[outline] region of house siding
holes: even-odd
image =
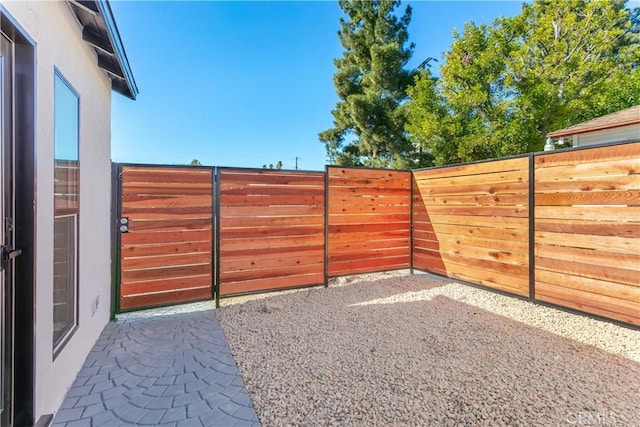
[[[573,147],[582,147],[592,145],[596,145],[604,143],[610,143],[640,140],[640,124],[636,124],[607,129],[573,135]]]
[[[4,7],[36,43],[36,251],[35,352],[35,420],[57,410],[87,355],[109,319],[110,305],[110,162],[111,83],[104,72],[97,67],[95,52],[82,40],[80,27],[67,2],[3,2]],[[54,120],[54,69],[59,71],[78,93],[80,100],[80,187],[78,328],[66,345],[54,359],[53,352],[53,258]],[[98,308],[92,313],[96,298],[100,298]],[[16,336],[17,340],[30,338]]]

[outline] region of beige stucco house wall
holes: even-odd
[[[111,173],[110,158],[112,77],[98,66],[97,53],[92,45],[83,40],[82,25],[70,2],[3,1],[2,6],[22,27],[35,42],[36,72],[35,96],[36,100],[35,125],[36,130],[35,263],[35,279],[34,420],[57,410],[87,355],[110,317],[110,223]],[[80,170],[78,244],[79,259],[78,288],[78,328],[56,356],[53,351],[53,270],[54,176],[54,70],[61,74],[79,95],[79,158]],[[22,381],[18,375],[14,381]]]

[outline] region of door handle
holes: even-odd
[[[1,251],[1,259],[3,262],[12,260],[13,259],[22,254],[22,249],[15,249],[10,246],[2,246]]]

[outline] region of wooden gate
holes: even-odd
[[[213,168],[130,165],[118,165],[116,199],[119,242],[116,247],[120,248],[118,279],[119,290],[116,305],[116,311],[125,311],[154,306],[166,305],[212,298],[213,272]]]
[[[324,284],[324,237],[325,203],[324,173],[319,172],[237,169],[221,168],[219,172],[219,281],[219,296]]]

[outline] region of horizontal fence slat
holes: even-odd
[[[536,230],[542,232],[567,233],[588,235],[597,236],[612,236],[632,238],[636,239],[640,238],[640,223],[633,223],[615,222],[613,218],[609,221],[595,221],[573,220],[569,222],[564,220],[546,219],[537,218],[535,224]]]
[[[196,288],[194,289],[178,289],[165,292],[144,294],[132,296],[122,296],[120,306],[122,310],[127,310],[161,306],[161,305],[176,304],[207,299],[211,298],[211,288]]]
[[[322,223],[317,225],[295,226],[272,226],[248,228],[234,228],[224,229],[220,231],[220,238],[225,239],[248,238],[261,236],[263,237],[292,236],[316,235],[319,233],[323,233],[324,228]]]
[[[322,272],[304,275],[270,278],[232,282],[222,282],[220,285],[220,292],[221,296],[228,296],[236,294],[252,292],[267,291],[290,288],[323,284],[325,275]]]
[[[551,178],[547,181],[539,180],[536,179],[536,194],[553,193],[582,193],[597,192],[620,191],[638,190],[640,186],[638,175],[618,175],[620,176],[596,177],[579,177]]]
[[[148,293],[161,292],[176,290],[200,288],[211,288],[212,282],[209,274],[206,275],[186,277],[182,278],[147,281],[122,284],[121,291],[124,296],[128,296],[144,294]]]
[[[307,255],[302,255],[298,252],[294,253],[287,257],[280,254],[276,257],[273,256],[260,258],[256,257],[248,258],[245,257],[237,259],[227,256],[225,258],[224,265],[220,268],[227,272],[252,270],[261,269],[266,269],[276,267],[292,267],[301,265],[320,264],[324,263],[324,253],[320,251],[314,251]]]
[[[212,206],[212,196],[210,195],[183,196],[175,195],[155,195],[123,194],[122,198],[123,216],[127,209],[132,207],[157,208],[188,207],[208,207]]]
[[[535,164],[536,170],[547,167],[553,167],[561,165],[568,165],[584,163],[599,162],[622,159],[637,159],[640,151],[640,143],[636,142],[628,144],[612,145],[594,148],[586,148],[579,150],[566,151],[566,152],[559,151],[546,154],[540,154],[535,157]]]
[[[578,301],[574,298],[563,294],[564,298],[560,298],[541,292],[537,294],[536,300],[556,305],[556,306],[563,307],[579,311],[585,313],[591,314],[627,323],[629,324],[640,325],[640,322],[638,318],[634,316],[626,316],[619,313],[595,307],[584,303],[584,301]]]
[[[182,243],[191,242],[210,241],[212,233],[210,229],[208,230],[185,230],[177,232],[163,231],[165,232],[151,231],[145,231],[122,233],[121,240],[123,245],[144,244],[171,243]]]
[[[204,275],[212,273],[210,263],[198,263],[200,264],[180,265],[169,265],[163,267],[123,271],[122,276],[122,283],[131,283],[141,281],[161,280],[167,278],[178,278],[183,277]]]
[[[610,236],[597,236],[580,234],[549,232],[536,232],[535,237],[536,241],[536,245],[547,245],[564,246],[589,249],[598,249],[615,252],[630,253],[637,251],[638,243],[636,239],[626,237]]]
[[[630,158],[628,159],[619,159],[604,161],[579,163],[568,165],[559,165],[551,167],[547,164],[545,167],[541,167],[536,170],[536,179],[542,181],[551,179],[568,178],[579,176],[589,176],[590,178],[599,177],[609,177],[619,175],[623,176],[636,175],[640,173],[640,158]]]
[[[580,220],[605,221],[615,217],[618,222],[640,222],[640,206],[634,207],[625,207],[602,205],[600,206],[536,206],[535,214],[536,218],[545,219],[557,219],[572,220],[576,219]]]
[[[431,196],[426,196],[421,199],[415,198],[416,201],[421,201],[426,205],[432,207],[440,205],[453,206],[486,206],[490,207],[497,206],[515,206],[528,204],[528,194],[509,194],[505,195],[453,195]]]
[[[592,263],[584,263],[572,260],[568,260],[549,258],[540,256],[536,256],[535,261],[537,270],[547,270],[572,275],[632,285],[635,286],[640,286],[640,271],[637,269],[628,269],[609,267],[604,268],[600,265]]]
[[[121,268],[124,272],[143,269],[163,267],[169,265],[176,266],[209,263],[211,259],[211,253],[209,252],[178,254],[152,256],[122,258]]]
[[[603,295],[573,289],[569,290],[566,288],[542,282],[536,282],[539,300],[545,301],[549,297],[554,298],[550,302],[554,300],[561,300],[568,301],[579,306],[583,307],[582,311],[589,312],[594,309],[600,311],[604,311],[612,313],[616,316],[627,319],[635,319],[635,323],[638,323],[638,312],[640,305],[638,302],[631,302]]]
[[[205,241],[176,243],[158,243],[142,245],[121,245],[121,253],[122,261],[130,257],[139,257],[159,255],[175,255],[198,252],[211,252],[211,241],[203,240]]]
[[[528,167],[528,157],[515,158],[458,165],[451,165],[447,166],[414,171],[414,179],[428,178],[430,179],[453,176],[468,176],[483,175],[498,172],[520,170]]]
[[[212,227],[212,216],[201,218],[162,219],[136,219],[130,218],[129,230],[130,232],[143,231],[172,231],[176,232],[190,230],[210,230]]]
[[[640,302],[640,287],[625,284],[579,276],[570,275],[562,273],[541,269],[536,271],[536,281],[551,284],[555,284],[570,289],[574,289],[604,295],[617,295],[618,298],[630,301]]]
[[[249,195],[225,195],[220,201],[220,206],[226,208],[236,206],[270,206],[303,205],[324,205],[324,194],[320,195],[309,195],[305,193],[294,198],[287,196]]]
[[[312,264],[288,266],[273,266],[250,270],[227,271],[224,264],[221,265],[220,280],[223,282],[232,282],[272,278],[280,278],[299,275],[312,274],[322,271],[322,263],[312,263]]]
[[[607,267],[620,268],[639,271],[640,265],[640,252],[630,253],[609,252],[599,249],[587,249],[564,246],[536,245],[535,250],[536,256],[568,261],[573,261],[596,265],[600,267]]]
[[[374,169],[351,167],[344,168],[337,166],[330,166],[327,171],[330,180],[338,182],[341,180],[366,179],[375,181],[375,182],[387,180],[406,180],[407,182],[411,180],[411,172],[407,171],[399,171],[387,169]]]
[[[577,193],[573,192],[553,193],[544,193],[536,194],[535,199],[536,206],[560,206],[583,205],[640,205],[640,190],[631,190],[627,191],[609,191],[587,192]]]
[[[324,215],[304,216],[287,216],[271,217],[267,216],[255,217],[243,217],[229,216],[225,213],[220,216],[220,225],[222,229],[231,228],[244,228],[255,227],[278,226],[318,225],[324,222]]]
[[[430,214],[429,218],[434,225],[437,224],[449,225],[453,224],[460,225],[470,225],[484,227],[494,227],[500,229],[528,229],[528,218],[512,217],[477,216],[473,217],[458,215],[446,215]]]
[[[306,247],[322,245],[324,242],[324,236],[321,234],[314,234],[316,235],[294,236],[262,237],[239,239],[220,239],[220,251],[249,249],[254,250],[288,248],[298,247],[302,249]]]

